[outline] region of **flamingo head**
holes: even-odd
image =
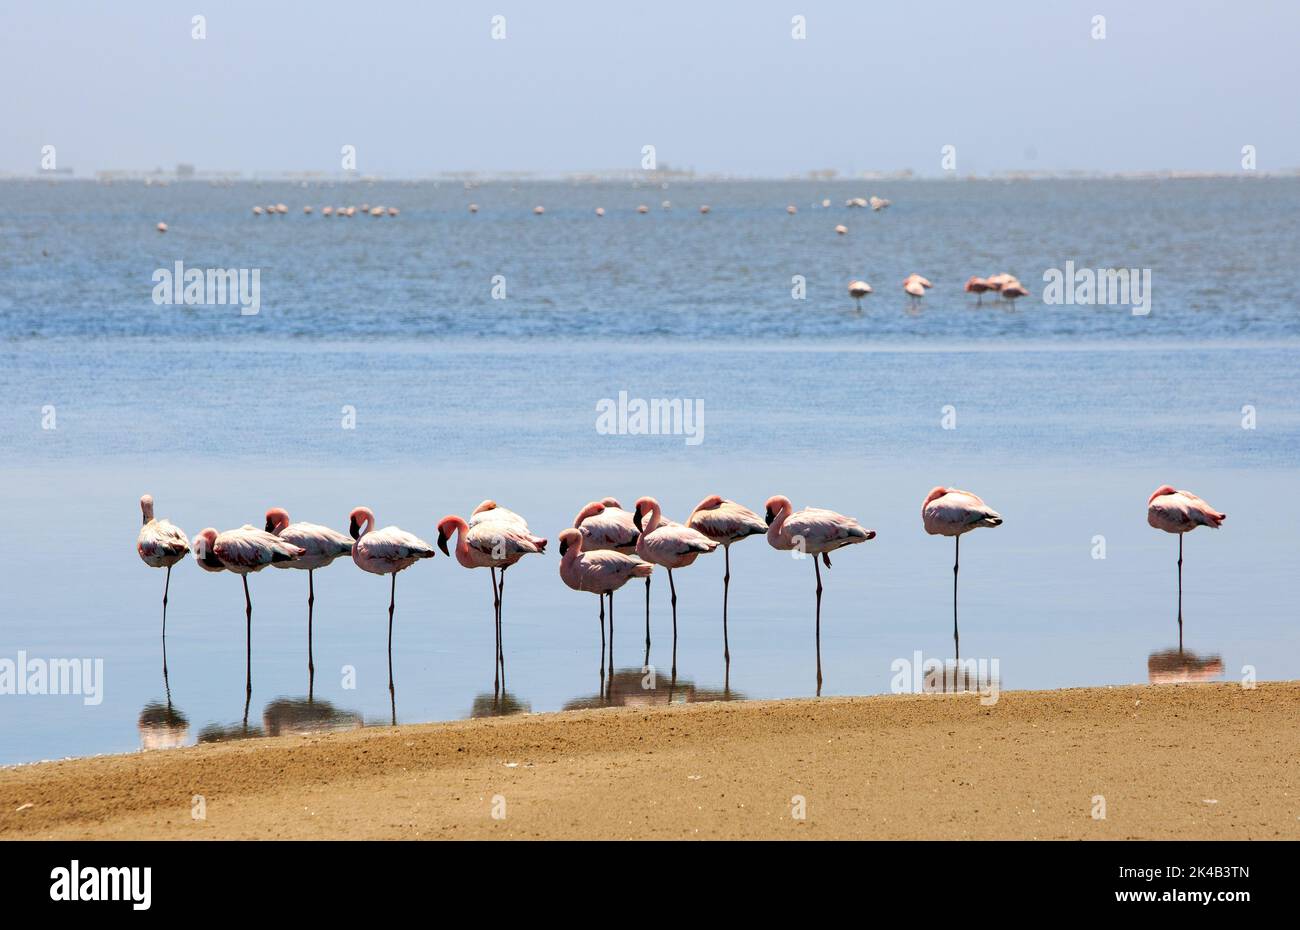
[[[659,503],[652,497],[647,496],[639,498],[635,504],[633,519],[634,524],[639,531],[641,531],[643,518],[646,514],[659,510]]]
[[[476,515],[480,513],[489,511],[497,508],[499,506],[494,500],[488,499],[481,502],[472,512],[471,516]]]
[[[215,528],[210,527],[202,530],[194,538],[192,542],[192,548],[197,564],[206,571],[219,572],[223,570],[225,566],[215,557],[214,548],[218,533]]]
[[[265,531],[270,533],[277,534],[290,524],[290,519],[286,509],[275,507],[267,510],[265,516]]]
[[[567,528],[558,535],[559,543],[559,552],[562,557],[572,548],[580,552],[582,543],[582,536],[580,531],[575,528]]]
[[[140,505],[142,512],[142,524],[146,524],[153,519],[154,511],[154,501],[151,495],[145,494],[140,499]]]
[[[576,527],[581,525],[583,521],[601,513],[606,509],[606,505],[601,502],[590,502],[579,512],[575,519],[574,526]]]
[[[613,508],[622,509],[621,503],[615,497],[606,497],[601,500],[601,503],[607,508]]]
[[[722,504],[723,499],[720,495],[714,494],[705,498],[697,505],[696,510],[710,510],[715,509]]]
[[[1166,485],[1162,485],[1153,492],[1148,501],[1149,506],[1157,497],[1174,494],[1176,491],[1172,486]]]
[[[374,528],[375,518],[373,511],[363,506],[354,509],[350,514],[349,533],[354,540],[359,540],[363,532],[368,532]]]
[[[459,530],[463,531],[468,528],[466,521],[455,515],[447,515],[437,524],[438,531],[437,544],[443,554],[450,557],[450,553],[447,544],[450,538]]]
[[[765,503],[765,521],[768,526],[771,526],[781,511],[792,509],[792,505],[790,501],[787,497],[780,495],[776,495],[769,498]]]
[[[936,486],[930,490],[923,502],[923,509],[932,502],[948,493],[951,489],[941,486]]]

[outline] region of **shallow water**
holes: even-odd
[[[803,184],[675,185],[665,194],[610,185],[394,186],[354,189],[2,185],[0,355],[5,592],[0,657],[103,658],[104,701],[88,707],[79,695],[0,695],[0,763],[282,732],[417,721],[600,704],[597,603],[560,583],[555,550],[510,569],[504,615],[508,701],[493,707],[491,592],[487,578],[440,556],[398,575],[391,704],[385,650],[388,582],[342,561],[316,574],[314,699],[307,704],[305,573],[269,569],[252,577],[252,694],[245,721],[244,599],[239,580],[180,563],[171,578],[165,680],[160,625],[164,572],[145,569],[133,551],[141,492],[188,532],[257,523],[268,506],[341,528],[357,504],[432,541],[437,518],[495,497],[552,539],[592,497],[655,495],[677,520],[712,491],[761,509],[771,493],[853,514],[880,534],[824,569],[822,648],[826,695],[890,692],[901,660],[952,657],[952,544],[920,530],[920,500],[935,483],[971,488],[1004,514],[1006,525],[964,538],[959,589],[962,657],[986,660],[1003,688],[1048,688],[1184,678],[1300,678],[1294,603],[1287,585],[1300,543],[1275,504],[1300,452],[1300,315],[1282,277],[1297,264],[1293,181],[824,185],[836,208],[810,209],[824,188]],[[665,576],[652,585],[654,688],[643,688],[644,588],[616,595],[614,702],[808,696],[815,692],[812,568],[754,539],[732,550],[730,682],[722,665],[720,555],[673,574],[679,597],[678,680],[671,682],[671,625]],[[1116,308],[974,307],[958,287],[967,275],[1008,267],[1028,283],[1064,261],[1153,267],[1157,290],[1149,318]],[[262,313],[153,306],[150,273],[175,261],[264,267]],[[1177,652],[1175,539],[1145,525],[1145,498],[1164,481],[1193,489],[1230,515],[1224,528],[1186,537],[1184,653]],[[596,404],[619,394],[703,401],[702,438],[599,434]],[[333,220],[299,215],[300,204],[365,200],[401,206],[400,218]],[[919,313],[909,313],[896,282],[913,269],[936,282]],[[864,274],[881,282],[861,314],[842,292],[844,279]],[[845,197],[876,192],[896,202],[882,214],[840,208]],[[793,266],[808,267],[809,300],[789,300]],[[250,205],[286,201],[290,216],[253,218]],[[487,296],[494,273],[507,274],[508,300]],[[847,220],[854,230],[845,242],[823,228]]]

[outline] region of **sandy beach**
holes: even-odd
[[[1300,839],[1300,762],[1293,750],[1300,682],[1241,687],[1235,683],[1005,692],[994,706],[983,706],[975,695],[892,696],[605,709],[266,739],[0,769],[0,838],[754,838],[1249,838]],[[204,820],[191,816],[194,795],[204,796]]]

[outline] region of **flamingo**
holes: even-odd
[[[756,513],[737,503],[715,494],[705,498],[699,503],[686,522],[686,526],[696,531],[724,548],[724,598],[723,603],[724,661],[726,669],[726,679],[729,685],[728,597],[730,576],[729,561],[730,545],[753,535],[763,534],[767,529],[766,524]]]
[[[538,554],[544,551],[545,542],[527,532],[527,527],[507,520],[481,520],[472,527],[461,517],[449,514],[439,522],[437,544],[444,554],[451,557],[447,544],[452,535],[456,536],[455,557],[462,566],[469,569],[487,567],[491,568],[494,605],[494,624],[496,636],[496,653],[494,657],[494,695],[504,684],[504,665],[501,632],[501,592],[503,588],[505,570],[527,554]],[[501,587],[497,585],[496,570],[501,570]],[[502,681],[498,682],[498,665]]]
[[[872,210],[878,212],[890,206],[893,203],[888,199],[872,196],[869,201]]]
[[[1000,293],[1004,286],[1009,283],[1019,283],[1014,275],[1005,272],[992,275],[985,278],[985,282],[990,290]]]
[[[646,214],[649,212],[649,208],[646,204],[642,204],[637,206],[637,214]]]
[[[287,511],[277,506],[267,510],[265,516],[265,530],[283,540],[304,550],[304,555],[291,561],[275,563],[277,568],[293,568],[307,570],[309,579],[308,616],[309,696],[314,687],[313,634],[314,570],[328,566],[339,557],[351,553],[354,541],[343,533],[324,526],[305,522],[291,523]]]
[[[545,209],[542,205],[538,205],[533,208],[534,215],[542,215],[545,213]]]
[[[830,569],[829,552],[848,545],[858,544],[875,538],[877,532],[863,527],[853,518],[825,509],[809,508],[794,512],[788,497],[777,495],[765,501],[765,521],[767,525],[766,539],[775,550],[788,551],[798,549],[801,553],[813,555],[816,583],[816,621],[817,695],[821,694],[822,678],[820,650],[820,607],[823,588],[817,556]]]
[[[857,304],[857,308],[861,310],[861,299],[869,295],[873,292],[871,286],[867,282],[859,280],[854,280],[849,283],[848,288],[848,292],[855,300]]]
[[[499,522],[522,534],[534,544],[539,552],[544,552],[548,540],[531,533],[525,519],[517,513],[498,505],[495,501],[489,499],[481,502],[471,514],[467,525],[474,527],[486,522]],[[506,566],[502,566],[498,585],[495,568],[492,572],[497,620],[498,661],[501,667],[501,678],[504,683],[504,654],[501,645],[502,639],[501,606],[504,588],[504,575]]]
[[[248,585],[248,574],[263,570],[267,565],[291,561],[305,554],[302,548],[280,539],[273,534],[249,525],[219,533],[215,528],[205,528],[194,540],[196,558],[205,569],[213,570],[208,563],[213,557],[225,570],[241,575],[246,601],[246,701],[251,698],[251,622],[252,608]]]
[[[797,208],[794,204],[789,204],[786,209],[787,214],[792,215],[797,214]]]
[[[468,207],[469,212],[472,214],[476,214],[479,209],[478,205],[475,203],[471,203]]]
[[[603,207],[596,207],[595,210],[595,215],[598,217],[602,217],[605,215],[605,211]]]
[[[137,538],[137,554],[148,567],[166,569],[164,592],[162,602],[162,632],[165,650],[166,618],[171,567],[184,558],[188,551],[190,543],[184,532],[166,519],[154,519],[154,501],[151,495],[145,494],[139,499],[142,515],[142,527]],[[166,675],[166,663],[164,657],[164,675]]]
[[[156,230],[160,233],[166,233],[168,230],[168,225],[164,222],[159,221],[156,225]]]
[[[437,552],[429,543],[393,525],[375,530],[375,516],[370,508],[362,506],[352,510],[349,517],[349,535],[355,540],[351,553],[354,563],[363,570],[375,574],[391,574],[390,603],[388,611],[388,661],[390,697],[393,723],[396,724],[395,697],[392,668],[392,637],[396,574],[422,559],[433,558]]]
[[[1182,591],[1183,535],[1202,525],[1218,529],[1226,517],[1225,513],[1219,512],[1198,496],[1187,490],[1175,490],[1171,485],[1161,485],[1150,497],[1148,503],[1148,524],[1154,528],[1179,535],[1178,581],[1178,603],[1179,649],[1181,653],[1183,645]]]
[[[670,585],[674,636],[672,674],[676,678],[677,602],[672,571],[691,565],[701,553],[710,553],[720,545],[695,529],[675,524],[664,525],[660,504],[652,497],[641,497],[635,502],[634,523],[640,532],[636,545],[636,555],[642,560],[663,566],[667,571]],[[611,619],[611,655],[613,633]]]
[[[910,277],[903,282],[903,289],[912,298],[912,305],[916,306],[919,300],[925,296],[925,286],[916,277]]]
[[[634,553],[637,540],[640,534],[633,521],[633,515],[622,508],[618,500],[612,497],[607,497],[600,501],[589,502],[575,517],[574,528],[581,530],[585,551],[612,550],[630,555]],[[649,603],[649,575],[646,579],[646,662],[648,665],[650,644]],[[612,595],[611,591],[611,611],[612,615]]]
[[[559,571],[562,581],[573,590],[597,593],[600,598],[600,619],[602,640],[600,674],[604,691],[604,665],[605,653],[604,630],[604,595],[610,595],[611,653],[610,664],[611,679],[614,671],[612,652],[613,592],[635,577],[649,578],[653,571],[653,565],[620,551],[613,549],[584,552],[585,534],[580,528],[567,528],[559,533],[559,550],[561,557]]]
[[[708,214],[712,208],[708,205],[701,205],[699,208],[699,212],[702,214]]]
[[[842,224],[836,225],[834,230],[837,234],[842,236],[847,234],[848,230],[846,226]]]
[[[1028,295],[1029,291],[1017,280],[1013,280],[1002,285],[1001,292],[1003,299],[1014,302],[1017,299]]]
[[[955,537],[954,586],[953,602],[954,624],[953,628],[955,660],[959,667],[960,658],[957,613],[957,583],[959,567],[960,536],[978,527],[996,527],[1004,523],[1001,515],[986,505],[982,499],[969,492],[952,488],[936,487],[931,490],[923,501],[922,514],[924,529],[929,534]]]
[[[977,306],[982,305],[982,294],[990,289],[990,286],[985,279],[977,276],[972,276],[965,282],[964,289],[965,293],[973,293],[977,294]]]

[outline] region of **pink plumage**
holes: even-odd
[[[926,533],[933,535],[958,536],[979,527],[994,527],[1002,524],[1002,517],[979,497],[969,492],[953,488],[934,487],[923,501],[922,511],[923,523]]]
[[[699,503],[686,522],[687,527],[724,546],[728,546],[735,542],[753,535],[763,534],[767,528],[763,520],[755,513],[744,506],[715,494],[707,497]]]
[[[810,554],[827,553],[846,546],[861,543],[875,538],[876,532],[865,528],[855,519],[826,509],[810,508],[794,511],[789,498],[778,495],[769,499],[766,504],[768,518],[767,539],[772,547],[779,550],[798,550]]]
[[[142,527],[137,538],[137,552],[142,561],[148,566],[156,568],[169,568],[185,557],[189,550],[189,540],[181,530],[165,518],[155,520],[153,498],[147,494],[141,497]]]
[[[650,577],[654,567],[647,562],[614,550],[604,549],[591,552],[585,551],[585,538],[579,529],[567,528],[559,534],[561,560],[559,572],[563,582],[573,590],[603,595],[618,590],[634,577]]]
[[[1168,485],[1163,485],[1150,496],[1148,503],[1148,522],[1150,526],[1171,533],[1182,534],[1203,525],[1218,529],[1227,515],[1214,509],[1208,503],[1190,491],[1176,490]]]
[[[365,571],[376,574],[396,573],[409,567],[421,559],[434,558],[436,551],[433,546],[416,536],[395,526],[374,530],[375,514],[367,507],[357,507],[350,515],[350,533],[354,540],[352,555],[354,563]]]
[[[601,501],[590,502],[576,516],[573,526],[581,531],[584,551],[612,550],[627,554],[634,552],[639,533],[633,521],[633,515],[622,508],[615,498],[606,498]]]
[[[636,543],[636,554],[643,560],[657,564],[669,569],[677,569],[691,565],[700,554],[712,552],[720,545],[696,530],[677,524],[668,525],[664,523],[659,503],[653,497],[642,497],[637,502],[633,520],[640,528],[641,534]]]
[[[343,533],[322,525],[304,522],[291,522],[287,511],[279,507],[267,510],[265,530],[282,540],[303,550],[303,554],[294,560],[274,563],[279,568],[293,568],[311,571],[328,566],[337,558],[351,553],[354,541]]]

